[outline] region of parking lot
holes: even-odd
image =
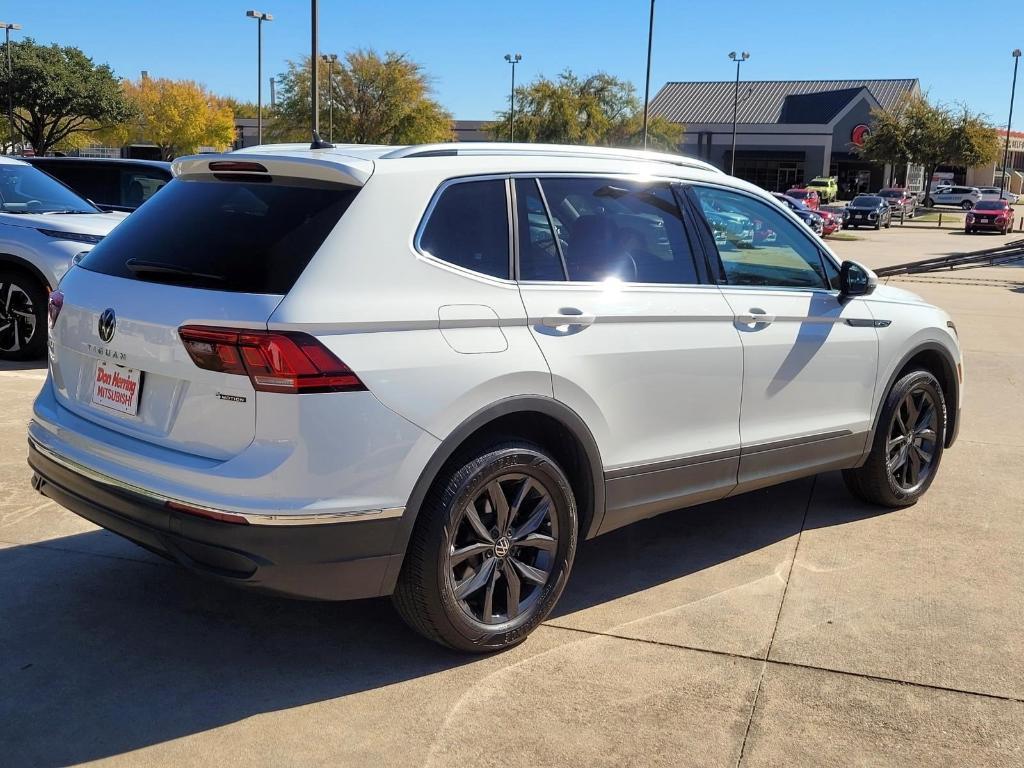
[[[966,355],[965,409],[960,437],[922,503],[886,514],[853,500],[834,472],[649,520],[581,545],[569,587],[551,618],[521,647],[492,657],[467,657],[444,651],[407,630],[384,600],[340,604],[296,602],[251,594],[203,581],[80,519],[31,491],[24,430],[44,370],[39,366],[0,367],[0,756],[3,766],[53,766],[94,761],[125,765],[374,765],[1017,766],[1024,764],[1024,408],[1023,263],[1015,266],[902,278],[897,282],[952,312]],[[960,230],[896,227],[832,243],[837,254],[874,267],[1005,242],[1008,238],[964,235]]]

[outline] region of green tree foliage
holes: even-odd
[[[328,138],[331,99],[333,95],[333,139],[339,143],[406,144],[448,141],[452,139],[451,115],[434,99],[430,81],[422,66],[401,54],[389,52],[381,56],[371,50],[358,50],[349,53],[335,64],[331,89],[328,83],[328,64],[321,62],[318,68],[321,137]],[[278,76],[277,104],[265,133],[272,141],[307,141],[310,137],[310,65],[308,57],[299,62],[289,61],[288,70]]]
[[[964,107],[954,109],[941,105],[931,105],[924,96],[912,96],[904,99],[891,110],[876,110],[873,114],[871,132],[859,153],[867,159],[882,163],[917,163],[924,167],[926,185],[924,199],[930,196],[932,176],[939,165],[949,164],[969,167],[994,161],[998,156],[1000,145],[996,130],[981,116]]]
[[[244,101],[228,96],[221,99],[222,103],[229,108],[235,118],[257,118],[258,114],[258,108],[256,102]],[[264,101],[263,108],[264,117],[268,116],[268,104]]]
[[[17,130],[38,154],[44,154],[56,145],[66,142],[73,134],[99,131],[108,126],[129,120],[132,116],[132,109],[110,67],[104,64],[97,65],[77,47],[43,46],[28,38],[18,42],[11,42],[13,77],[11,85],[15,110],[14,120]],[[5,61],[6,51],[0,45],[0,61]],[[2,100],[6,108],[6,92]]]
[[[542,76],[531,83],[516,88],[515,136],[517,141],[627,147],[643,145],[642,117],[643,105],[631,83],[601,72],[582,78],[567,69],[554,80]],[[682,139],[684,128],[659,116],[648,120],[648,144],[650,148],[676,151]],[[507,141],[510,136],[509,111],[504,111],[488,128],[494,139]]]

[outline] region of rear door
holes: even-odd
[[[772,238],[747,249],[707,237],[709,248],[716,250],[719,262],[715,265],[723,293],[735,316],[735,326],[742,341],[744,365],[740,427],[742,446],[738,490],[746,490],[826,468],[848,466],[861,455],[871,423],[878,349],[875,321],[866,302],[859,299],[841,301],[838,294],[838,270],[807,230],[768,202],[736,190],[696,184],[687,190],[695,208],[729,206],[745,212],[760,230],[772,232]]]
[[[66,275],[61,285],[65,302],[51,336],[51,369],[59,402],[77,415],[117,433],[203,457],[222,459],[235,455],[252,442],[255,432],[255,398],[248,376],[201,369],[190,358],[178,334],[183,325],[216,326],[220,328],[265,329],[267,320],[354,198],[357,188],[349,185],[267,175],[263,179],[197,174],[172,182],[151,204],[125,220]]]
[[[576,411],[592,429],[606,467],[607,510],[602,531],[687,504],[723,497],[733,488],[736,480],[742,351],[731,312],[719,289],[706,281],[706,267],[696,258],[693,236],[668,183],[616,177],[567,177],[515,178],[518,278],[530,328],[551,369],[554,396]]]

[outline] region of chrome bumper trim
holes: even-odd
[[[172,498],[108,476],[58,454],[30,436],[29,441],[33,448],[52,461],[95,482],[147,498],[159,504],[175,502],[212,512],[227,513],[245,518],[249,524],[271,526],[310,525],[389,519],[400,517],[404,514],[404,507],[336,512],[304,514],[284,514],[244,512],[232,509],[217,508],[199,504],[183,499]]]

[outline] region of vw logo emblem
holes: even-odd
[[[101,340],[106,343],[110,342],[114,334],[116,326],[116,317],[113,308],[106,308],[99,317],[98,326],[98,334]]]
[[[494,543],[494,553],[497,558],[505,558],[509,553],[511,549],[511,540],[507,537],[501,537]]]

